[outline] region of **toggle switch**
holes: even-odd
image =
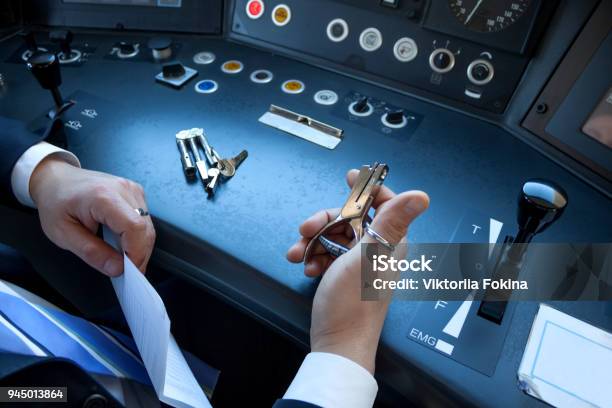
[[[386,115],[386,119],[388,123],[394,125],[398,125],[402,124],[405,119],[404,112],[400,110],[401,111],[388,112]]]
[[[359,99],[355,105],[354,106],[354,110],[359,113],[363,113],[368,110],[368,98],[366,97],[362,97],[364,98]]]
[[[373,108],[369,101],[369,98],[364,96],[360,98],[349,106],[349,110],[351,114],[358,116],[365,117],[363,116],[368,116],[373,113]]]
[[[26,47],[28,51],[34,52],[38,50],[38,46],[33,32],[31,31],[27,31],[20,33],[20,35],[24,42]]]
[[[45,52],[47,51],[47,49],[39,46],[38,45],[33,31],[28,30],[26,31],[19,32],[19,36],[22,37],[26,49],[23,52],[21,56],[22,60],[26,62],[32,55],[38,51]]]
[[[52,31],[49,36],[52,43],[59,43],[62,54],[66,56],[70,55],[72,50],[71,47],[71,43],[73,39],[73,33],[68,30],[59,30],[55,31]]]
[[[79,60],[81,56],[81,52],[78,50],[72,48],[71,44],[73,40],[73,33],[69,30],[57,30],[50,32],[49,37],[52,43],[58,43],[60,47],[61,52],[58,54],[59,62],[63,64],[71,63],[75,62]]]

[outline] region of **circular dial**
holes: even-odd
[[[449,0],[449,4],[451,11],[462,24],[469,29],[480,32],[496,32],[504,30],[517,21],[525,12],[529,8],[530,0]]]

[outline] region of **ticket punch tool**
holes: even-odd
[[[347,224],[351,227],[353,234],[353,243],[356,244],[364,236],[364,225],[368,220],[368,213],[375,198],[388,173],[388,165],[376,163],[372,166],[366,165],[362,166],[357,179],[352,189],[348,199],[342,208],[337,218],[326,225],[311,239],[306,248],[304,256],[304,263],[308,262],[312,257],[317,241],[333,256],[337,257],[348,251],[349,249],[325,237],[324,235],[340,225]]]

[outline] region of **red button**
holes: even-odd
[[[250,18],[255,19],[260,18],[264,11],[264,5],[262,1],[260,0],[250,0],[247,4],[247,13]]]

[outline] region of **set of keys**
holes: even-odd
[[[227,159],[221,157],[209,143],[202,128],[192,128],[194,129],[182,130],[176,134],[176,139],[177,145],[181,154],[181,161],[185,175],[189,178],[194,178],[197,170],[209,196],[214,195],[215,189],[222,180],[226,180],[234,176],[238,167],[249,156],[246,150],[241,151],[237,156]],[[205,160],[200,154],[200,148],[204,151]]]

